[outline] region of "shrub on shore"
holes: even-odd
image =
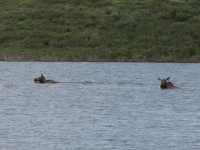
[[[2,0],[0,3],[0,12],[1,10],[0,23],[1,30],[0,39],[0,60],[11,61],[134,61],[167,62],[200,62],[200,53],[199,49],[200,45],[200,4],[198,0],[192,0],[189,2],[186,0],[161,0],[163,1],[153,0],[148,1],[140,0],[104,0],[100,1],[92,0],[43,0],[39,1],[29,0],[10,1]]]

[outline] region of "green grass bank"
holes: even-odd
[[[0,60],[3,61],[124,61],[147,62],[200,62],[200,0],[14,0],[10,1],[6,0],[0,0]]]

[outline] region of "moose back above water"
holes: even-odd
[[[44,76],[43,77],[42,73],[40,77],[34,79],[35,83],[59,83],[61,82],[57,82],[52,80],[46,80]]]
[[[162,88],[160,89],[168,89],[179,88],[175,86],[170,82],[167,82],[168,79],[169,81],[170,77],[167,77],[169,78],[163,79],[158,78],[159,81],[161,81],[160,87]]]

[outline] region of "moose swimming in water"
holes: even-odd
[[[158,78],[159,81],[161,81],[160,87],[162,88],[160,89],[170,89],[179,88],[175,86],[170,82],[167,82],[168,79],[169,81],[170,77],[169,77],[165,79],[162,79]]]
[[[34,79],[35,83],[59,83],[61,82],[57,82],[52,80],[46,80],[44,76],[43,77],[42,73],[40,77]]]

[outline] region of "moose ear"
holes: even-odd
[[[46,80],[44,76],[43,75],[42,73],[41,75],[42,79],[45,79]]]
[[[160,80],[162,79],[158,78],[159,81],[162,81]]]
[[[169,77],[167,78],[165,79],[168,80],[171,78]]]

